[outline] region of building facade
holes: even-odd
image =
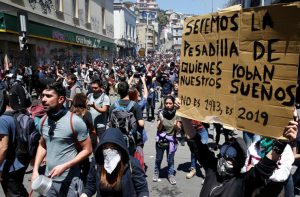
[[[15,66],[21,62],[32,65],[38,65],[49,64],[54,60],[59,60],[64,64],[76,61],[86,61],[96,59],[105,59],[112,58],[116,47],[114,43],[113,1],[109,0],[46,0],[42,1],[34,0],[1,0],[0,3],[0,56],[1,61],[6,53],[11,61]],[[18,21],[17,13],[20,11],[26,13],[28,18],[27,23],[27,36],[28,50],[22,54],[20,52],[18,36],[19,36]]]
[[[145,48],[147,54],[153,52],[158,49],[158,22],[157,17],[159,8],[157,3],[156,0],[137,0],[136,5],[136,9],[138,14],[137,23],[137,37],[138,41],[137,43],[138,49],[143,48]]]
[[[182,38],[183,27],[184,23],[184,19],[186,16],[180,13],[175,12],[171,10],[167,10],[166,13],[169,22],[168,23],[164,28],[160,38],[161,42],[161,46],[160,47],[161,51],[165,52],[169,50],[171,50],[175,52],[179,52],[181,48]]]
[[[135,56],[136,54],[137,39],[136,28],[136,17],[133,6],[129,3],[123,3],[122,1],[116,0],[114,2],[114,34],[115,42],[117,46],[118,57]]]

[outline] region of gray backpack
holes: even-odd
[[[130,101],[130,102],[126,107],[120,106],[119,101],[121,100],[117,100],[114,105],[115,105],[113,110],[111,112],[109,126],[113,128],[119,128],[123,134],[128,148],[131,155],[133,155],[136,148],[136,142],[138,138],[137,126],[137,122],[132,111],[133,106],[135,105],[135,101]]]

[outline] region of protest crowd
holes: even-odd
[[[300,141],[298,134],[298,116],[295,112],[295,119],[290,121],[289,125],[283,125],[283,135],[289,141],[283,141],[261,136],[243,131],[243,139],[235,135],[235,131],[229,130],[219,123],[206,123],[177,116],[176,111],[182,106],[178,97],[179,69],[179,60],[174,56],[157,55],[140,58],[115,59],[111,62],[96,60],[77,62],[67,65],[54,61],[50,64],[38,66],[13,65],[9,63],[1,71],[0,110],[0,155],[1,183],[5,196],[29,196],[33,192],[26,190],[23,184],[24,175],[29,165],[33,168],[31,180],[32,184],[43,177],[50,178],[52,185],[45,191],[39,190],[41,196],[100,196],[116,196],[137,197],[150,196],[145,174],[153,177],[153,182],[158,182],[164,153],[167,152],[168,178],[171,185],[176,185],[174,160],[176,159],[177,146],[187,143],[191,152],[190,168],[185,178],[190,179],[195,176],[197,161],[206,173],[200,196],[278,196],[293,197],[298,190],[300,182],[300,167],[292,174],[292,165],[298,165],[299,158],[298,149]],[[157,126],[156,145],[152,148],[156,150],[154,169],[149,169],[144,161],[144,145],[147,141],[147,128],[144,121],[155,122]],[[208,146],[209,130],[213,125],[217,129],[214,146]],[[225,144],[219,144],[221,133],[225,136]],[[115,102],[110,101],[115,97]]]

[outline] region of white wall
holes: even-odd
[[[115,9],[114,12],[114,25],[115,29],[114,38],[117,39],[121,39],[122,37],[126,39],[126,38],[130,37],[131,39],[131,41],[136,42],[136,16],[132,14],[132,12],[126,8],[122,8],[124,9]],[[127,36],[126,33],[126,31],[127,32]],[[127,27],[127,31],[126,30]]]
[[[21,9],[28,12],[29,19],[36,22],[41,23],[62,29],[75,32],[81,34],[88,36],[97,37],[96,35],[100,35],[106,37],[108,42],[112,40],[114,35],[113,12],[113,0],[90,0],[90,4],[91,18],[90,29],[86,24],[85,0],[78,0],[78,16],[79,24],[73,21],[74,16],[73,11],[73,0],[63,0],[63,8],[62,12],[56,12],[56,0],[54,0],[50,3],[45,3],[46,1],[37,1],[33,3],[29,3],[29,0],[17,1],[5,0],[1,0],[5,6],[1,6],[1,10],[4,9],[6,13],[16,16],[19,9]],[[102,27],[102,7],[105,7],[105,15],[106,31],[103,35]],[[7,7],[8,9],[3,8]]]

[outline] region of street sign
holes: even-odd
[[[145,57],[145,48],[141,48],[139,51],[139,55],[142,57]]]
[[[18,13],[18,28],[21,36],[22,34],[27,32],[27,26],[28,16],[26,12],[20,11]]]

